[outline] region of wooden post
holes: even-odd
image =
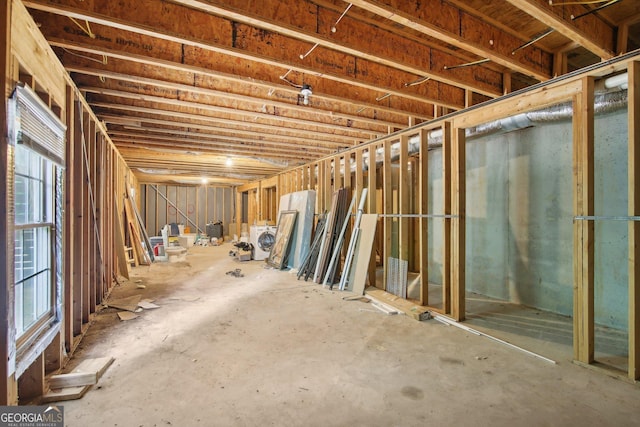
[[[88,309],[89,313],[95,312],[96,306],[98,275],[99,263],[97,246],[98,242],[95,230],[97,225],[94,210],[96,198],[95,188],[96,176],[96,128],[95,123],[88,115],[88,137],[86,141],[86,146],[88,173],[88,177],[87,190],[89,195],[88,199],[87,208],[89,213],[88,218],[88,225],[89,257],[90,263],[89,278]]]
[[[331,208],[333,194],[332,185],[332,158],[328,158],[323,161],[324,173],[324,178],[323,187],[325,206],[324,206],[326,210],[330,210]]]
[[[399,215],[404,215],[409,214],[410,200],[411,196],[409,193],[409,179],[408,138],[406,134],[400,135],[399,146],[399,172],[398,195],[399,200],[398,211]],[[409,256],[409,247],[410,243],[409,232],[409,218],[401,216],[398,220],[398,258],[410,263]]]
[[[76,201],[77,193],[74,189],[76,160],[74,156],[76,152],[75,145],[77,111],[75,93],[73,87],[67,85],[66,92],[66,123],[67,127],[66,134],[67,141],[65,179],[65,221],[63,245],[64,263],[64,289],[63,296],[64,316],[63,323],[65,347],[66,351],[70,354],[73,344],[74,328],[73,323],[74,315],[72,310],[74,298],[74,289],[75,253],[77,243],[74,237],[74,231],[76,211]]]
[[[574,328],[574,358],[578,361],[585,363],[592,363],[594,359],[594,221],[574,220],[574,316],[573,320]],[[574,216],[594,216],[594,78],[585,76],[582,81],[582,91],[574,97],[573,106],[573,163],[574,185]]]
[[[393,213],[393,195],[391,159],[391,145],[388,139],[383,142],[383,214],[389,214]],[[383,220],[384,227],[383,240],[383,260],[384,270],[383,290],[387,290],[387,282],[386,273],[388,270],[388,259],[392,253],[392,233],[393,219],[386,217]]]
[[[458,321],[464,320],[465,316],[465,222],[466,188],[466,149],[465,130],[461,128],[454,128],[452,133],[451,168],[451,209],[453,217],[451,223],[451,316]]]
[[[88,165],[84,155],[83,148],[88,151],[88,147],[90,143],[91,126],[90,125],[90,116],[88,112],[83,110],[83,120],[84,140],[81,140],[80,148],[81,156],[80,160],[81,168],[80,174],[82,177],[82,186],[76,187],[75,191],[82,191],[83,195],[82,210],[82,223],[81,228],[83,236],[82,253],[83,267],[82,274],[81,313],[82,323],[88,323],[90,314],[91,288],[91,272],[93,265],[91,254],[91,242],[93,231],[91,228],[91,214],[88,183],[90,179]]]
[[[8,83],[16,81],[13,73],[11,49],[11,29],[12,1],[4,1],[0,7],[0,19],[1,27],[5,29],[0,31],[0,80],[3,84],[3,94],[5,98],[0,104],[0,179],[6,184],[0,185],[0,209],[7,214],[0,223],[0,238],[3,243],[0,249],[0,277],[2,277],[0,288],[0,361],[0,405],[10,405],[17,404],[17,383],[15,379],[15,374],[11,373],[10,364],[15,361],[12,350],[15,344],[14,301],[13,287],[14,265],[14,238],[12,224],[14,220],[13,213],[13,208],[8,205],[8,197],[13,191],[13,149],[8,140],[7,105],[6,99],[13,88]]]
[[[418,210],[419,214],[424,215],[428,213],[428,130],[422,129],[419,134],[419,148],[418,181]],[[420,276],[420,294],[419,299],[420,305],[428,305],[428,258],[429,254],[428,247],[428,218],[421,217],[418,222],[419,227],[418,231],[419,239],[419,265],[418,265]]]
[[[450,122],[444,122],[443,127],[442,163],[443,197],[443,215],[451,215],[452,211],[451,204],[452,185],[451,178],[451,170],[452,132],[452,127]],[[443,252],[442,279],[442,308],[444,314],[451,314],[451,228],[452,218],[444,218],[443,225],[443,240],[442,244]]]
[[[73,110],[74,117],[73,142],[73,181],[71,186],[71,190],[74,194],[73,199],[74,206],[72,212],[74,213],[73,222],[72,238],[74,242],[73,247],[73,271],[71,279],[73,286],[72,297],[73,295],[73,336],[80,335],[82,328],[82,310],[83,288],[84,279],[83,274],[83,268],[86,264],[86,260],[83,256],[83,245],[86,241],[83,231],[83,207],[84,191],[83,168],[82,135],[80,123],[83,119],[78,100],[68,107]]]
[[[628,174],[628,190],[629,216],[640,216],[640,62],[631,62],[628,67]],[[640,380],[640,221],[629,221],[629,228],[629,301],[628,311],[629,315],[628,328],[629,350],[628,375],[631,380]]]
[[[377,176],[376,155],[377,145],[371,144],[368,148],[368,163],[367,186],[368,190],[367,199],[367,213],[377,213]],[[372,250],[368,272],[369,281],[369,285],[376,286],[376,271],[377,267],[376,256],[376,244],[374,243]],[[380,236],[380,231],[378,226],[376,229],[376,235]]]

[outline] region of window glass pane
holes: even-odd
[[[16,224],[24,224],[28,222],[28,190],[27,179],[19,175],[15,175],[15,220]]]
[[[15,272],[14,274],[16,283],[22,281],[24,277],[23,270],[23,235],[22,231],[17,231],[15,234],[14,262],[14,268]]]
[[[43,226],[43,223],[53,222],[53,211],[55,200],[53,166],[48,160],[22,146],[17,146],[15,166],[15,221],[20,227],[15,233],[14,267],[15,273],[15,321],[18,338],[36,329],[31,329],[40,320],[52,314],[55,285],[52,266],[52,226]]]
[[[23,314],[22,318],[23,324],[23,329],[27,329],[37,320],[35,307],[36,301],[36,277],[32,277],[23,282]]]
[[[30,152],[29,159],[30,170],[29,171],[30,176],[36,179],[41,178],[42,174],[41,166],[42,160],[41,156],[33,152]]]
[[[33,229],[28,229],[22,231],[22,265],[23,273],[24,277],[28,277],[33,275],[36,273],[35,256],[35,234]]]
[[[35,277],[37,277],[35,294],[36,296],[36,317],[38,319],[47,313],[51,305],[51,299],[50,272],[48,269],[43,271]]]
[[[21,174],[28,174],[29,156],[30,151],[20,145],[17,145],[15,151],[15,172]]]
[[[15,319],[17,334],[19,336],[21,335],[24,329],[23,321],[23,286],[21,282],[18,282],[15,287]]]

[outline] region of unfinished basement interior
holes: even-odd
[[[636,0],[575,1],[553,0],[263,0],[5,0],[0,11],[4,26],[0,71],[5,88],[1,112],[2,235],[0,303],[2,407],[56,407],[67,426],[356,425],[640,425],[640,3]]]

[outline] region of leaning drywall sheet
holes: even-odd
[[[354,258],[349,272],[348,285],[347,289],[352,291],[358,295],[364,294],[365,283],[374,240],[378,214],[363,214],[361,218],[357,243],[354,252]]]
[[[310,249],[311,239],[314,221],[316,193],[314,190],[306,190],[283,195],[280,200],[278,219],[280,216],[280,212],[288,210],[296,210],[298,213],[296,224],[291,239],[291,243],[287,265],[290,268],[299,268]]]

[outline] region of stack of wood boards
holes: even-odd
[[[303,276],[306,282],[313,273],[314,273],[317,262],[327,217],[327,213],[325,212],[319,216],[318,220],[312,240],[312,243],[309,251],[303,260],[297,274],[298,279]]]
[[[338,243],[340,231],[344,222],[349,219],[350,212],[348,211],[350,196],[350,189],[341,188],[334,193],[332,200],[332,205],[328,221],[325,228],[324,239],[322,243],[314,278],[316,283],[323,283],[335,247]],[[336,283],[340,268],[340,260],[339,257],[333,264],[331,273],[329,271],[328,284]]]
[[[52,375],[48,380],[50,391],[45,394],[42,399],[42,403],[54,402],[79,399],[99,380],[115,359],[109,357],[88,359],[81,362],[72,372],[65,374]]]
[[[135,203],[128,195],[124,200],[125,224],[125,236],[128,232],[130,246],[133,250],[134,260],[136,265],[149,265],[153,260],[153,252],[145,230],[144,225],[140,220]],[[142,243],[144,238],[148,249],[145,249]]]

